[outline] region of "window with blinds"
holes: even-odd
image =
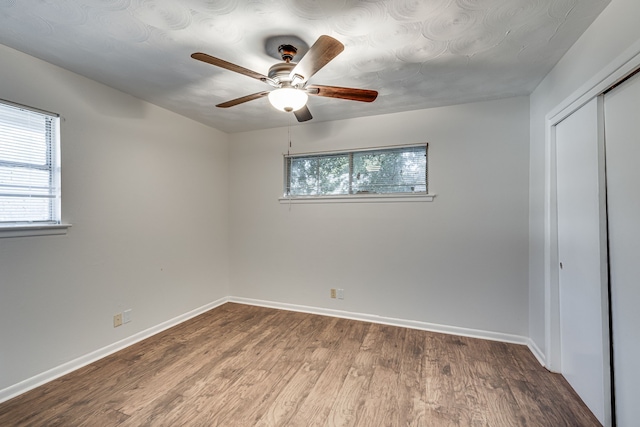
[[[427,194],[427,145],[426,145],[397,147],[393,148],[322,154],[285,156],[285,197],[302,197],[369,194]]]
[[[59,147],[58,116],[10,103],[0,101],[0,226],[7,225],[37,223],[60,224],[59,187]]]

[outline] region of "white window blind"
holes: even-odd
[[[59,160],[58,149],[59,145],[58,116],[10,103],[0,102],[0,225],[37,223],[60,224],[59,190]]]
[[[285,197],[301,197],[370,194],[427,194],[427,145],[335,153],[285,156],[285,168],[286,174]]]

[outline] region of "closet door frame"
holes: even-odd
[[[537,355],[545,367],[551,371],[562,373],[561,359],[559,273],[556,173],[556,142],[555,129],[556,125],[590,101],[600,96],[609,89],[623,81],[640,68],[640,42],[637,42],[599,73],[545,116],[545,177],[544,236],[545,344],[544,351],[539,351]],[[606,216],[603,216],[602,228],[606,233]],[[606,425],[611,423],[612,413],[610,413]],[[604,161],[604,148],[600,154]],[[603,289],[607,294],[608,302],[608,289]]]

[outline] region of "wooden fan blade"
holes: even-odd
[[[313,118],[307,106],[306,105],[301,108],[301,109],[294,111],[294,114],[298,122],[304,122],[312,119]]]
[[[216,105],[216,107],[223,108],[227,108],[253,100],[269,95],[269,91],[260,92],[248,95],[232,100]]]
[[[344,50],[344,45],[339,41],[327,35],[321,35],[318,39],[311,47],[290,73],[291,81],[298,74],[304,83],[329,62]]]
[[[372,102],[377,98],[378,92],[373,90],[350,88],[332,86],[314,85],[308,85],[306,89],[310,96],[311,95],[344,99],[365,102]]]
[[[267,77],[261,74],[229,62],[209,55],[204,53],[197,52],[192,54],[191,57],[197,60],[216,66],[232,71],[236,72],[261,81],[265,82],[269,79]]]

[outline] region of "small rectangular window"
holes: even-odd
[[[6,102],[0,101],[0,225],[29,224],[33,223],[60,224],[59,147],[59,119],[57,115]]]
[[[303,197],[370,194],[427,194],[427,145],[368,150],[317,154],[285,156],[285,197]]]

